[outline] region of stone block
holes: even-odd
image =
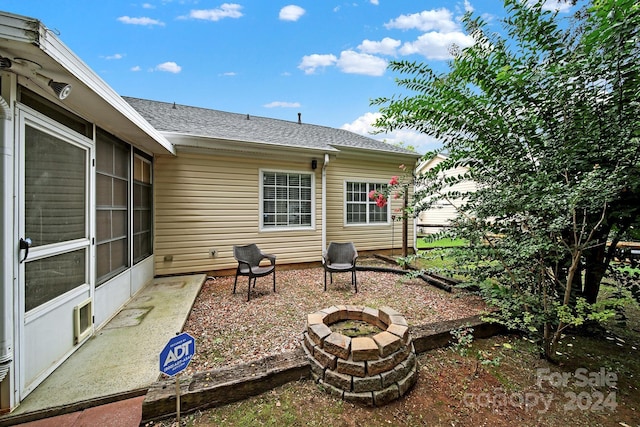
[[[406,365],[408,370],[412,369],[415,367],[417,362],[417,358],[414,352],[410,352],[407,358],[403,363],[405,365]]]
[[[310,356],[309,360],[311,372],[312,375],[316,381],[325,379],[324,378],[325,369],[315,358],[311,357]]]
[[[381,375],[382,383],[383,387],[388,387],[393,384],[405,377],[407,375],[408,371],[404,364],[401,364],[388,371],[380,374]]]
[[[403,346],[397,351],[391,355],[389,356],[392,360],[394,365],[396,365],[402,362],[407,359],[407,358],[411,352],[409,347],[405,346]]]
[[[332,332],[329,336],[324,339],[323,349],[332,354],[345,360],[349,358],[351,347],[351,338],[336,332]]]
[[[314,312],[316,313],[308,314],[307,317],[307,327],[308,327],[315,324],[323,324],[324,322],[325,314],[321,312]]]
[[[395,367],[398,363],[394,358],[395,352],[394,354],[385,358],[379,358],[378,360],[368,361],[367,364],[367,375],[374,375],[389,371]]]
[[[332,306],[321,310],[321,312],[325,314],[323,321],[325,324],[330,325],[340,320],[342,316],[344,316],[339,308],[335,306]]]
[[[353,392],[368,392],[381,390],[382,388],[381,376],[377,375],[373,376],[361,378],[357,377],[353,377]]]
[[[390,316],[390,324],[394,324],[404,326],[408,326],[408,324],[405,319],[404,316],[398,315],[393,315],[395,316]]]
[[[388,325],[392,324],[391,323],[391,316],[401,316],[401,314],[395,310],[390,307],[386,306],[379,308],[379,316],[382,321]]]
[[[398,381],[398,387],[400,396],[404,396],[412,387],[417,381],[418,375],[418,370],[415,366],[409,373],[406,377]]]
[[[369,406],[373,406],[373,396],[372,392],[364,392],[360,393],[348,392],[344,392],[343,397],[344,400],[350,402]]]
[[[362,314],[362,320],[381,329],[385,330],[387,326],[383,324],[379,318],[379,314],[378,310],[370,307],[364,307]]]
[[[308,333],[304,333],[303,336],[303,347],[311,354],[313,354],[314,349],[316,345],[311,339]]]
[[[348,318],[348,313],[347,306],[345,305],[338,305],[334,306],[338,309],[338,313],[337,314],[338,318],[336,321],[349,319]]]
[[[318,375],[319,374],[315,371],[314,371],[312,367],[311,372],[311,378],[315,383],[319,383],[323,380],[324,376],[324,370],[322,376]]]
[[[363,306],[347,305],[347,313],[348,317],[346,318],[353,320],[363,320],[363,312],[364,308]]]
[[[312,341],[317,345],[321,347],[323,346],[323,340],[327,337],[332,333],[330,329],[327,325],[323,324],[313,324],[308,327],[307,330]]]
[[[373,397],[375,406],[381,406],[391,402],[399,398],[399,390],[397,384],[394,384],[382,390],[373,392]]]
[[[334,370],[336,366],[336,361],[337,357],[324,351],[324,350],[319,347],[314,348],[313,356],[323,367]]]
[[[410,339],[409,330],[408,326],[400,325],[396,324],[392,324],[387,327],[386,331],[395,335],[401,338],[403,342],[404,343],[408,343],[409,339]]]
[[[324,381],[319,381],[320,386],[331,395],[337,398],[343,399],[344,391],[329,384]]]
[[[352,381],[353,377],[349,375],[341,374],[337,372],[329,370],[325,370],[324,380],[326,383],[334,386],[345,391],[352,391]]]
[[[357,362],[352,360],[345,360],[338,358],[337,363],[336,371],[340,373],[361,377],[366,376],[366,366],[364,361]]]
[[[389,332],[385,331],[380,333],[373,336],[372,338],[376,343],[378,347],[380,356],[386,357],[398,350],[402,345],[402,341],[400,337]]]
[[[379,350],[378,346],[375,341],[371,338],[367,337],[356,337],[352,339],[351,346],[351,353],[353,361],[365,361],[374,360],[378,359],[379,355]]]

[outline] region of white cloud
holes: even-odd
[[[149,3],[143,3],[142,6],[145,9],[155,9],[155,6]]]
[[[451,58],[450,49],[453,44],[461,48],[464,48],[473,45],[473,38],[461,32],[450,32],[446,33],[430,32],[419,36],[417,40],[413,42],[406,42],[400,49],[400,53],[404,55],[419,54],[428,59],[439,60],[445,60]]]
[[[296,5],[289,5],[282,8],[279,13],[279,19],[287,21],[296,21],[305,14],[305,9]]]
[[[336,65],[345,73],[354,74],[358,74],[374,76],[382,76],[387,68],[387,61],[381,58],[365,53],[360,53],[350,50],[342,52]]]
[[[372,125],[380,116],[381,118],[381,113],[376,113],[368,112],[363,115],[357,118],[351,123],[346,123],[341,126],[341,128],[358,134],[367,136],[371,136],[371,133],[375,131],[375,129]]]
[[[136,72],[141,71],[141,67],[139,66],[135,66],[130,69],[130,70],[134,72]]]
[[[123,54],[117,53],[116,54],[110,55],[103,57],[107,60],[118,60],[123,58],[124,56]]]
[[[552,11],[567,12],[572,6],[571,2],[564,0],[546,0],[542,6],[542,9]],[[531,5],[537,3],[538,0],[527,0],[527,4]]]
[[[237,73],[235,72],[226,72],[219,74],[219,75],[227,77],[233,77],[237,75]]]
[[[386,28],[391,29],[395,28],[403,30],[416,29],[422,31],[429,31],[434,30],[446,32],[450,32],[459,28],[453,18],[452,12],[444,8],[439,9],[424,11],[415,14],[407,15],[402,15],[384,24]]]
[[[377,129],[371,125],[382,115],[378,112],[368,112],[349,123],[343,124],[341,128],[349,131],[393,144],[403,143],[406,146],[413,146],[417,152],[423,154],[431,150],[441,147],[442,143],[436,139],[428,135],[411,130],[399,129],[391,133],[373,134]]]
[[[218,21],[225,18],[239,18],[243,16],[242,11],[241,13],[242,6],[238,4],[228,3],[223,3],[220,7],[216,9],[196,10],[191,10],[189,16],[190,18],[197,19],[213,21]]]
[[[155,67],[155,70],[159,71],[168,72],[176,74],[181,72],[182,68],[174,62],[167,62],[160,64]]]
[[[274,108],[278,107],[283,108],[298,108],[302,105],[300,103],[296,102],[273,101],[273,102],[264,105],[264,107],[269,108]]]
[[[337,61],[337,59],[334,55],[330,54],[321,55],[319,54],[314,54],[310,55],[306,55],[303,57],[301,62],[297,67],[302,70],[307,74],[311,74],[315,73],[316,69],[334,65]]]
[[[471,4],[469,0],[464,0],[464,8],[465,12],[474,12],[474,8]]]
[[[125,24],[139,25],[146,26],[154,26],[152,25],[164,26],[165,24],[161,21],[147,17],[140,17],[136,18],[127,16],[122,16],[117,18],[117,20]]]
[[[376,54],[382,54],[386,55],[395,56],[397,48],[401,45],[401,41],[397,40],[388,37],[384,37],[381,41],[373,41],[366,39],[358,46],[359,50],[365,53]]]
[[[379,0],[370,0],[370,3],[374,5],[379,5]]]

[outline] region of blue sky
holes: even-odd
[[[347,1],[307,0],[303,1],[241,0],[225,2],[204,0],[74,0],[3,0],[0,7],[4,11],[36,18],[56,32],[61,40],[121,95],[294,121],[300,111],[303,122],[347,129],[368,136],[378,108],[370,105],[371,99],[403,93],[393,80],[398,76],[385,69],[389,61],[403,59],[428,63],[444,70],[451,42],[463,46],[472,41],[462,30],[459,20],[466,10],[472,10],[500,29],[498,21],[504,14],[501,0],[357,0]],[[440,145],[434,138],[406,131],[372,137],[415,146],[417,151],[423,153]],[[558,7],[557,0],[548,0],[549,7]]]

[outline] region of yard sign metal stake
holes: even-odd
[[[186,369],[195,353],[195,339],[187,333],[182,333],[170,339],[161,352],[159,357],[160,371],[167,375],[175,377],[176,385],[176,412],[178,426],[180,423],[180,383],[178,374]]]

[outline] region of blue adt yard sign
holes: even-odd
[[[160,371],[166,375],[173,376],[184,370],[187,367],[195,353],[195,339],[187,333],[183,333],[170,339],[163,349],[160,354]]]

